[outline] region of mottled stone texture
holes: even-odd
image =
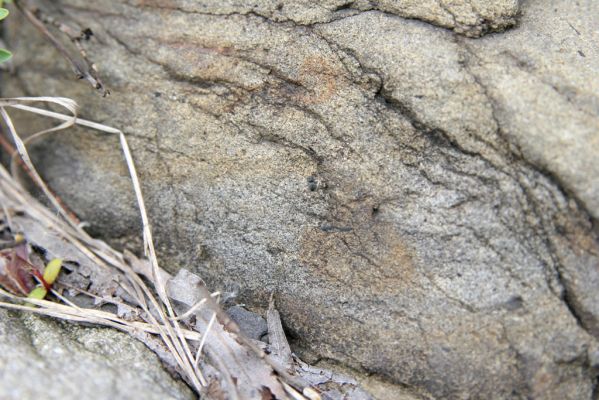
[[[103,328],[84,328],[54,321],[32,315],[17,315],[0,309],[0,397],[4,400],[21,400],[46,399],[50,400],[91,399],[104,400],[137,398],[152,400],[190,400],[196,398],[185,385],[176,381],[164,371],[157,357],[141,343],[126,334]]]
[[[70,70],[31,28],[14,18],[9,43],[29,47],[16,56],[16,73],[5,92],[69,96],[80,102],[82,116],[122,128],[127,133],[138,165],[162,261],[172,271],[183,265],[201,274],[215,288],[238,289],[240,301],[255,308],[265,307],[273,291],[296,350],[309,361],[348,366],[357,374],[374,374],[385,386],[406,389],[416,397],[442,399],[592,399],[597,385],[599,318],[599,247],[595,225],[599,212],[599,2],[590,0],[468,1],[185,1],[102,1],[64,0],[52,2],[51,14],[96,33],[88,48],[113,95],[103,100],[82,83],[73,82]],[[102,236],[123,242],[140,234],[139,220],[116,138],[91,132],[62,133],[38,146],[35,159],[49,183]]]

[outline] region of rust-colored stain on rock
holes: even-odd
[[[369,292],[395,292],[414,284],[420,277],[418,273],[414,253],[405,242],[394,225],[384,222],[365,221],[360,222],[355,221],[347,226],[340,223],[333,225],[324,225],[306,228],[300,238],[301,249],[300,258],[302,264],[314,274],[327,280],[360,288]]]

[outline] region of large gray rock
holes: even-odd
[[[59,400],[92,399],[165,399],[182,400],[195,398],[190,389],[180,382],[175,380],[164,371],[158,358],[140,342],[127,335],[110,329],[88,328],[58,322],[28,314],[20,316],[0,309],[0,399],[11,400],[54,399]]]
[[[256,1],[249,6],[230,1],[62,1],[54,3],[53,15],[96,32],[88,48],[113,95],[103,100],[84,85],[72,82],[69,69],[32,29],[13,22],[13,43],[26,41],[28,50],[16,54],[17,76],[10,81],[6,93],[70,96],[82,104],[82,116],[122,128],[127,133],[136,158],[163,265],[175,271],[180,265],[197,270],[215,289],[238,290],[240,299],[254,308],[265,307],[273,291],[296,350],[308,361],[342,365],[386,381],[373,389],[392,384],[425,398],[512,398],[591,399],[597,385],[599,321],[599,244],[594,224],[599,216],[599,102],[598,1],[526,1],[519,11],[515,1],[348,2]],[[100,235],[124,243],[140,234],[139,221],[115,137],[75,130],[38,145],[35,158],[48,182]],[[520,11],[517,28],[476,39],[467,38],[512,25]]]

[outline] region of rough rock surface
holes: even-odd
[[[268,328],[266,320],[256,313],[251,312],[240,306],[231,306],[226,311],[229,316],[239,327],[242,333],[248,338],[256,340],[261,340],[268,332]]]
[[[52,400],[91,399],[119,399],[130,398],[183,400],[196,398],[189,389],[166,373],[157,357],[142,344],[128,335],[108,329],[80,327],[27,314],[21,317],[0,309],[0,398],[7,400],[46,399]]]
[[[243,303],[265,308],[272,291],[296,348],[307,361],[335,364],[378,377],[372,388],[391,387],[424,398],[507,398],[596,399],[599,362],[599,250],[596,223],[599,213],[599,30],[599,1],[555,0],[503,1],[322,1],[254,1],[250,7],[235,1],[104,1],[62,0],[54,3],[52,14],[96,33],[88,47],[113,95],[105,100],[91,94],[89,87],[72,82],[69,69],[31,28],[20,25],[12,46],[26,40],[31,51],[16,56],[17,73],[5,93],[71,96],[82,105],[82,116],[125,129],[134,151],[164,265],[174,271],[180,264],[194,269],[216,289],[237,290]],[[74,130],[37,146],[37,162],[51,186],[100,234],[124,242],[139,233],[137,212],[115,137]],[[518,17],[517,27],[477,39],[467,38],[513,25]]]

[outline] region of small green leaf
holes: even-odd
[[[9,15],[9,11],[8,10],[4,8],[0,8],[0,20],[4,19],[5,18]]]
[[[12,53],[9,51],[4,49],[0,49],[0,63],[4,62],[8,60],[12,57]]]
[[[61,269],[62,264],[62,260],[58,259],[52,259],[46,266],[44,270],[43,276],[44,280],[47,284],[52,285],[56,279]]]
[[[29,293],[28,298],[43,300],[47,294],[47,290],[43,287],[40,286],[35,288]]]

